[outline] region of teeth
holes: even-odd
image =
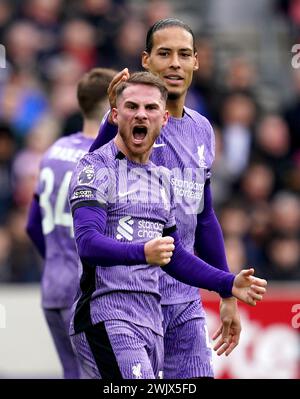
[[[168,76],[167,78],[171,80],[180,80],[180,77],[176,76]]]

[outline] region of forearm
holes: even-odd
[[[107,215],[104,209],[97,207],[83,207],[75,209],[74,214],[73,213],[74,230],[78,253],[81,259],[89,264],[96,265],[106,266],[146,264],[144,249],[144,244],[140,244],[119,242],[116,240],[104,235]]]
[[[43,233],[42,228],[42,219],[41,214],[38,197],[34,196],[30,207],[29,214],[26,227],[26,232],[42,257],[45,258],[45,242]]]
[[[228,272],[229,269],[226,257],[224,241],[222,231],[212,206],[212,200],[211,195],[210,184],[209,182],[205,184],[204,193],[204,209],[201,214],[198,215],[197,220],[197,226],[195,236],[195,248],[198,256],[208,263],[214,265],[219,269]]]
[[[174,249],[173,255],[169,264],[163,268],[163,270],[178,280],[186,284],[218,292],[223,297],[231,296],[233,283],[235,276],[231,273],[216,268],[217,265],[212,266],[209,264],[186,251],[181,244],[177,233],[176,232],[170,235],[174,238],[175,251]]]
[[[109,122],[109,112],[107,112],[102,121],[99,130],[98,135],[95,140],[91,146],[89,150],[89,152],[91,152],[99,148],[104,145],[110,141],[116,136],[117,132],[117,126]]]

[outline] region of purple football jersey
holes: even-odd
[[[45,239],[46,251],[44,270],[42,280],[42,304],[44,308],[66,308],[72,306],[79,282],[78,269],[78,258],[74,239],[72,217],[69,206],[68,197],[68,189],[73,170],[80,159],[88,150],[94,139],[84,137],[82,133],[77,133],[72,135],[58,139],[47,151],[41,160],[39,179],[37,190],[42,217],[42,228]]]
[[[170,172],[163,166],[158,167],[150,161],[146,164],[139,164],[129,161],[118,149],[113,141],[107,144],[94,152],[84,156],[78,164],[74,172],[70,186],[70,201],[72,209],[81,206],[100,206],[105,208],[107,213],[107,220],[104,234],[119,241],[137,243],[144,243],[153,238],[162,236],[164,230],[175,226],[174,205],[174,198],[172,189],[170,185]],[[160,303],[159,282],[159,267],[147,264],[130,266],[121,265],[108,267],[88,265],[84,263],[81,281],[81,295],[76,306],[74,322],[71,326],[71,333],[80,331],[92,324],[113,319],[126,320],[150,328],[158,334],[162,335],[162,316]],[[89,320],[83,320],[89,312]],[[85,311],[79,310],[86,306]]]
[[[191,253],[194,252],[195,233],[197,222],[197,214],[201,212],[203,208],[203,193],[205,181],[210,177],[210,171],[214,158],[215,146],[213,130],[208,120],[195,111],[185,107],[184,110],[184,116],[180,118],[169,117],[167,125],[162,128],[161,133],[153,147],[151,159],[156,165],[162,165],[170,169],[172,173],[171,184],[173,188],[175,196],[176,212],[176,224],[179,235],[185,249]],[[182,283],[168,275],[161,270],[160,285],[160,290],[162,297],[162,304],[172,304],[188,302],[194,300],[199,299],[199,289]]]

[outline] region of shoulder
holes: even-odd
[[[50,148],[54,146],[69,146],[69,145],[82,140],[83,135],[79,132],[58,138],[52,145]]]
[[[73,146],[76,141],[78,142],[80,140],[81,142],[81,137],[82,137],[79,133],[75,133],[70,135],[61,137],[57,139],[54,143],[51,144],[47,150],[44,155],[45,158],[56,149],[59,148],[67,148]]]
[[[93,155],[94,159],[96,159],[104,161],[111,163],[112,162],[116,159],[116,154],[117,152],[113,143],[113,141],[111,141],[107,143],[99,148],[98,148],[91,152],[89,154]]]
[[[110,169],[115,167],[115,157],[112,151],[111,146],[106,145],[92,152],[87,153],[81,158],[76,167],[76,172],[80,174],[83,170],[89,173],[93,171],[97,171],[100,169]]]
[[[106,158],[105,154],[100,153],[96,152],[90,152],[92,153],[87,153],[81,158],[76,167],[77,171],[87,167],[96,168],[100,167],[106,164]]]
[[[203,129],[205,129],[210,132],[212,133],[212,126],[208,119],[194,110],[187,107],[184,107],[185,112],[197,125]]]

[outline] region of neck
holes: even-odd
[[[183,114],[184,105],[185,99],[185,95],[184,97],[180,97],[179,99],[170,100],[169,98],[167,101],[166,107],[168,111],[170,116],[177,118],[182,118]]]
[[[98,134],[100,124],[99,120],[85,119],[84,118],[83,127],[83,134],[85,137],[92,138],[96,138]]]
[[[149,160],[151,152],[152,147],[147,151],[144,152],[140,154],[138,153],[134,153],[127,147],[122,138],[118,132],[115,138],[114,137],[114,142],[118,149],[125,155],[128,160],[137,163],[142,164],[146,164]]]

